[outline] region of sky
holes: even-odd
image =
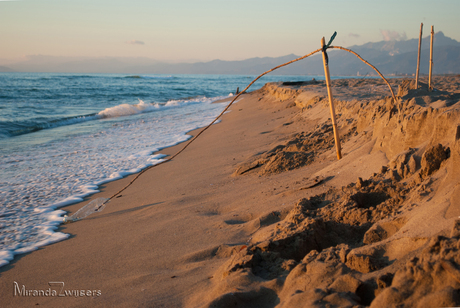
[[[333,45],[346,47],[385,40],[419,38],[420,23],[424,23],[424,36],[429,35],[431,25],[435,25],[435,32],[441,31],[447,36],[460,41],[460,0],[454,0],[325,0],[160,0],[8,0],[0,0],[0,64],[17,61],[32,55],[41,55],[65,57],[143,57],[170,62],[185,62],[208,61],[215,59],[228,60],[240,60],[255,57],[276,57],[291,54],[304,55],[320,47],[320,41],[323,36],[328,40],[335,30],[339,33]]]

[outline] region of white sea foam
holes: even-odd
[[[138,104],[121,104],[113,107],[107,108],[99,112],[97,116],[104,118],[108,118],[124,116],[133,115],[143,113],[156,111],[161,108],[168,107],[175,107],[187,104],[203,103],[203,101],[207,101],[211,99],[204,97],[197,97],[192,99],[180,100],[169,100],[166,104],[152,103],[147,103],[140,99]],[[230,96],[234,94],[230,94]]]
[[[132,104],[122,104],[117,106],[111,107],[99,112],[98,116],[105,118],[133,115],[141,113],[154,111],[159,109],[160,107],[159,103],[150,104],[143,101],[139,99],[139,103],[131,105]]]
[[[6,250],[0,250],[0,267],[7,264],[12,260],[13,260],[14,256],[14,252],[12,250],[8,250],[4,249]]]

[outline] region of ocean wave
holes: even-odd
[[[41,130],[76,124],[89,121],[95,120],[101,118],[96,114],[92,114],[88,115],[71,117],[60,119],[55,119],[47,121],[33,123],[27,122],[22,123],[14,122],[4,122],[0,124],[0,139],[4,138],[13,137],[30,133],[36,132]]]
[[[163,104],[152,104],[146,103],[139,99],[139,103],[133,105],[127,104],[123,104],[108,108],[99,112],[99,113],[77,116],[58,119],[45,120],[25,121],[26,122],[10,121],[0,122],[0,139],[3,139],[36,132],[42,130],[77,124],[85,122],[109,118],[132,115],[147,112],[151,112],[159,109]]]
[[[122,77],[124,78],[141,79],[172,79],[176,77],[169,75],[160,76],[142,75],[129,75],[129,76]]]
[[[123,104],[112,107],[107,108],[104,110],[98,113],[98,117],[99,116],[103,118],[108,118],[124,116],[132,115],[141,113],[150,112],[154,111],[159,109],[161,105],[157,103],[150,104],[143,101],[139,99],[139,103],[133,105],[127,104]]]
[[[133,75],[131,76],[126,76],[123,78],[131,78],[136,79],[143,78],[139,75]]]
[[[107,108],[97,114],[103,118],[111,118],[116,117],[133,115],[142,113],[153,112],[158,110],[162,107],[180,107],[181,105],[190,104],[209,103],[215,100],[220,99],[223,97],[209,98],[202,96],[197,96],[193,97],[188,97],[184,99],[170,100],[165,103],[147,103],[140,99],[138,104],[123,104],[112,107]]]
[[[192,104],[207,103],[227,97],[228,96],[209,98],[202,96],[198,96],[196,97],[189,97],[185,99],[170,100],[165,103],[147,103],[140,99],[138,104],[122,104],[107,108],[97,113],[58,119],[46,120],[24,121],[26,122],[8,121],[0,122],[0,139],[8,138],[31,133],[46,129],[50,129],[65,126],[77,124],[89,121],[134,115],[138,114],[158,111],[162,108],[176,108],[186,104]]]

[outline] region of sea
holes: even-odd
[[[8,264],[16,255],[33,251],[42,246],[67,239],[70,235],[57,231],[66,212],[60,208],[81,201],[86,197],[97,192],[100,185],[127,176],[159,162],[165,157],[160,150],[188,140],[190,131],[208,125],[225,107],[227,103],[212,103],[222,99],[232,97],[237,89],[243,90],[256,76],[224,75],[153,75],[97,74],[31,73],[0,73],[0,267]],[[254,91],[269,82],[310,80],[318,76],[288,76],[266,75],[257,81],[248,91]]]

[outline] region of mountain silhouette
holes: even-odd
[[[298,55],[291,54],[280,57],[259,57],[238,61],[215,60],[207,62],[185,63],[165,63],[146,58],[116,58],[112,57],[98,58],[74,58],[43,56],[29,56],[28,60],[10,65],[6,67],[0,67],[0,71],[37,72],[101,73],[152,74],[225,74],[258,75],[274,67],[299,57]],[[397,75],[414,74],[416,70],[418,49],[418,39],[373,42],[348,47],[376,67],[382,73],[386,75]],[[434,59],[433,74],[460,74],[460,42],[445,36],[442,32],[436,32],[434,39]],[[376,75],[372,68],[362,62],[354,55],[342,50],[328,49],[330,71],[332,75],[344,76],[369,75]],[[293,75],[324,75],[322,56],[318,54],[278,70],[272,74]],[[430,43],[430,36],[425,36],[422,41],[422,48],[420,74],[427,74],[429,69]]]

